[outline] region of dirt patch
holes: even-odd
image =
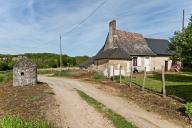
[[[11,115],[15,115],[19,116],[24,119],[30,120],[31,119],[42,119],[51,120],[53,124],[58,122],[57,119],[53,120],[48,116],[48,117],[45,115],[54,115],[50,113],[56,113],[52,111],[47,111],[51,109],[49,108],[54,108],[55,111],[57,111],[56,102],[55,104],[54,94],[52,91],[52,90],[47,84],[43,83],[38,83],[38,84],[34,86],[14,87],[12,86],[12,82],[10,82],[5,85],[0,87],[0,116]]]

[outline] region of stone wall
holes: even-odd
[[[14,66],[13,71],[13,86],[18,86],[33,85],[37,84],[37,69],[36,65],[32,64],[32,62],[28,60],[22,60],[20,61]]]
[[[37,69],[35,67],[24,69],[21,67],[22,68],[17,68],[17,67],[13,69],[13,86],[22,86],[29,85],[33,85],[37,84]]]

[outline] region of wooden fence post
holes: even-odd
[[[144,91],[145,87],[146,75],[146,67],[144,67],[144,75],[142,87],[142,91]]]
[[[107,72],[108,75],[109,80],[111,75],[110,69],[110,65],[108,63],[107,68],[107,69],[108,74]]]
[[[114,69],[114,65],[113,68],[113,81],[115,80],[114,76],[115,77]]]
[[[133,70],[132,64],[131,66],[130,73],[129,85],[131,88],[132,84],[131,86],[132,82]]]
[[[119,76],[120,74],[119,78],[120,77],[119,79],[121,84],[122,75],[121,77],[122,74],[121,73],[122,66],[120,66]]]
[[[165,69],[163,65],[162,67],[162,89],[163,97],[166,97],[166,90],[165,85],[166,87],[165,82]]]

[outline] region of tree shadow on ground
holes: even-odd
[[[175,74],[165,74],[166,88],[167,95],[173,95],[178,97],[186,101],[187,102],[192,102],[192,77],[191,75]],[[162,77],[161,74],[156,74],[148,77],[152,79],[155,80],[162,81]]]
[[[170,86],[166,86],[167,95],[174,95],[186,101],[187,102],[192,102],[192,85],[178,85],[174,86],[168,85]]]
[[[189,75],[173,74],[165,74],[165,80],[171,82],[191,82],[192,84],[192,74],[191,76]],[[161,74],[156,74],[148,77],[154,79],[158,80],[162,80]]]

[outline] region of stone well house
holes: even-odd
[[[23,59],[19,61],[14,65],[13,70],[13,86],[18,86],[33,85],[37,84],[37,66],[31,62],[32,61],[25,59]]]
[[[164,39],[158,39],[144,38],[142,34],[128,32],[116,29],[116,21],[114,20],[109,23],[109,32],[104,45],[96,55],[80,65],[80,67],[87,68],[94,70],[100,71],[101,72],[106,76],[119,75],[121,68],[121,73],[126,76],[130,74],[131,69],[139,71],[143,71],[145,67],[147,72],[148,71],[157,71],[161,70],[162,66],[164,66],[166,71],[170,70],[171,66],[172,66],[172,62],[169,57],[173,54],[169,50],[168,52],[168,47],[169,41]]]

